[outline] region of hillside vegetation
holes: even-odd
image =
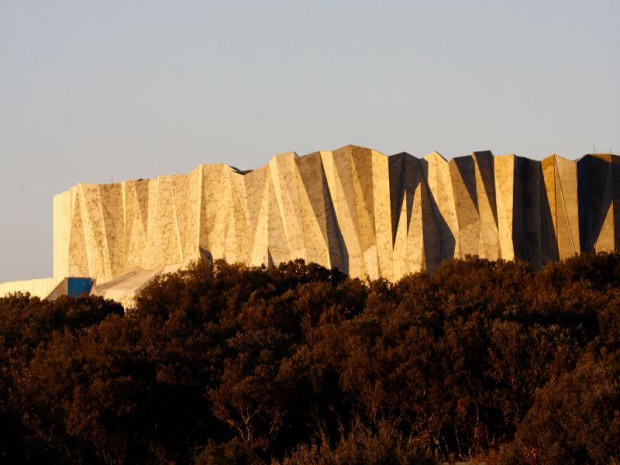
[[[135,308],[125,312],[118,304],[98,298],[60,299],[50,302],[18,294],[0,300],[0,462],[32,464],[190,464],[202,465],[269,464],[279,465],[429,464],[476,458],[491,464],[620,464],[620,255],[584,255],[534,272],[527,264],[470,259],[445,263],[433,277],[418,273],[393,284],[383,281],[363,282],[314,265],[292,262],[270,269],[254,269],[218,262],[159,278],[140,295]]]

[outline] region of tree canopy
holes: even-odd
[[[527,263],[470,259],[445,262],[434,276],[415,274],[396,282],[352,280],[339,272],[297,260],[264,270],[223,263],[195,264],[190,269],[159,277],[139,295],[134,308],[124,310],[119,304],[94,297],[46,301],[19,294],[0,299],[0,458],[1,463],[48,464],[248,464],[265,465],[428,464],[475,459],[497,464],[620,464],[620,254],[582,255],[535,272]]]

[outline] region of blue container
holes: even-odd
[[[89,294],[91,290],[93,282],[91,278],[75,277],[69,277],[67,285],[68,296],[74,298]]]

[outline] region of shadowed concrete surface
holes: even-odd
[[[363,278],[385,278],[393,282],[407,274],[425,270],[432,273],[444,260],[472,255],[493,260],[518,258],[531,261],[536,267],[583,252],[618,251],[620,236],[620,163],[618,155],[587,155],[574,162],[553,154],[540,162],[512,155],[493,156],[490,152],[478,152],[448,161],[436,152],[420,159],[406,153],[387,156],[375,150],[348,145],[335,151],[323,151],[299,157],[293,153],[278,154],[265,166],[245,173],[225,165],[201,165],[189,174],[100,185],[80,184],[54,197],[54,279],[0,284],[0,294],[21,290],[45,297],[67,276],[87,276],[95,279],[94,293],[122,301],[132,296],[155,276],[167,270],[177,270],[195,259],[219,259],[255,266],[268,266],[299,258]]]

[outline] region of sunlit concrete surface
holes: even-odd
[[[300,157],[293,153],[278,154],[265,166],[246,173],[225,165],[201,165],[189,174],[98,185],[80,184],[54,197],[54,279],[0,285],[0,293],[23,289],[42,297],[65,276],[87,276],[96,280],[92,293],[127,302],[155,276],[167,270],[174,271],[197,259],[222,260],[254,266],[268,266],[299,258],[361,278],[385,278],[393,282],[407,274],[426,270],[432,273],[444,260],[472,255],[493,260],[518,258],[531,261],[536,267],[586,251],[618,251],[620,235],[620,163],[618,155],[587,155],[575,162],[553,154],[540,162],[512,155],[493,156],[489,151],[447,160],[436,152],[420,159],[405,153],[389,156],[363,147],[347,146],[334,151],[323,151]]]

